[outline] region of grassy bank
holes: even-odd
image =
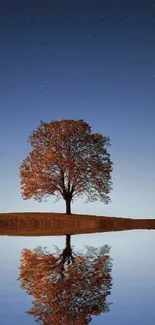
[[[0,235],[32,236],[46,236],[70,234],[74,234],[100,232],[116,231],[136,229],[155,229],[155,219],[133,219],[129,218],[109,217],[103,216],[89,215],[77,214],[67,215],[63,213],[47,213],[29,212],[17,213],[0,213]]]

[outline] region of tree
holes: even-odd
[[[22,251],[19,279],[22,287],[28,294],[34,296],[35,300],[32,302],[33,306],[27,313],[33,316],[38,323],[46,325],[50,324],[65,325],[85,325],[90,324],[92,315],[99,315],[104,312],[108,312],[110,304],[106,300],[107,296],[110,295],[112,283],[111,272],[112,266],[111,259],[109,255],[110,248],[107,244],[97,249],[97,248],[86,246],[86,253],[79,252],[73,253],[70,243],[71,235],[66,235],[66,247],[62,252],[57,248],[53,255],[40,247],[32,251],[27,249]]]
[[[113,163],[110,159],[110,155],[107,149],[110,144],[109,138],[97,133],[91,133],[91,126],[82,120],[61,120],[48,123],[41,121],[38,128],[30,134],[28,141],[33,148],[25,160],[23,160],[20,167],[20,174],[22,195],[23,199],[28,199],[33,198],[34,200],[41,201],[51,195],[56,195],[57,201],[61,198],[65,200],[66,204],[66,213],[71,215],[71,202],[75,196],[82,196],[84,193],[87,197],[87,201],[95,201],[99,199],[107,204],[110,200],[108,194],[112,188],[111,175]]]

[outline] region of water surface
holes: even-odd
[[[66,314],[70,311],[72,317],[69,324],[76,324],[76,318],[80,317],[80,312],[83,324],[104,324],[108,325],[119,324],[144,324],[153,325],[155,321],[155,256],[154,252],[155,240],[155,234],[154,230],[133,230],[129,231],[113,232],[77,235],[72,235],[70,239],[72,248],[72,253],[75,258],[75,291],[79,296],[78,298],[72,297],[73,292],[69,293],[68,288],[64,289],[68,294],[68,306],[66,306]],[[23,237],[9,236],[0,236],[1,253],[0,284],[0,313],[1,319],[0,324],[7,325],[11,323],[18,325],[36,324],[34,316],[25,313],[33,308],[32,302],[36,300],[35,296],[27,294],[26,290],[20,287],[21,283],[18,279],[20,272],[19,268],[22,263],[20,260],[23,249],[29,249],[31,254],[31,258],[34,257],[34,249],[38,247],[46,247],[49,252],[54,254],[56,245],[60,250],[60,255],[63,251],[66,244],[66,236]],[[106,272],[106,267],[108,267],[101,258],[101,251],[97,251],[96,262],[98,266],[98,279],[96,274],[96,290],[94,287],[92,276],[87,287],[84,288],[84,277],[88,271],[93,272],[93,263],[87,259],[87,263],[81,260],[76,263],[77,256],[85,256],[89,249],[84,245],[99,249],[105,247],[109,247],[109,253],[105,253],[109,258],[109,263],[111,263],[111,272],[109,268],[109,278],[103,279],[100,275]],[[105,295],[101,303],[101,308],[97,308],[99,304],[99,300],[101,292],[104,287]],[[62,285],[67,273],[67,268],[65,265],[65,269],[61,269],[61,273],[64,273],[60,283]],[[58,322],[64,318],[60,318],[61,305],[59,304]],[[39,324],[46,324],[47,316],[45,313],[44,320]],[[82,262],[85,267],[82,274]],[[34,287],[33,292],[40,289]],[[62,286],[58,292],[63,292]],[[29,280],[29,287],[33,284]],[[34,279],[33,285],[37,286]],[[55,324],[53,319],[50,324]],[[28,286],[28,275],[26,279]],[[62,263],[63,255],[60,259]],[[46,277],[45,272],[42,276]],[[73,282],[71,286],[73,291]],[[89,295],[86,296],[87,291]],[[50,314],[50,307],[48,312]],[[103,283],[97,283],[99,281]]]

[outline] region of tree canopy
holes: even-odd
[[[87,196],[87,201],[93,202],[99,199],[105,203],[110,201],[109,193],[112,188],[111,176],[113,163],[110,159],[110,155],[107,148],[110,146],[110,138],[97,133],[92,133],[90,125],[82,120],[61,120],[48,123],[41,121],[39,127],[29,135],[29,142],[32,146],[32,150],[26,158],[22,162],[20,168],[20,174],[22,194],[24,199],[28,199],[33,198],[34,200],[41,201],[51,195],[55,195],[58,201],[61,198],[66,201],[66,213],[71,214],[71,209],[70,204],[75,196]]]

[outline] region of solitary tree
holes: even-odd
[[[82,196],[84,193],[87,197],[87,202],[99,199],[107,204],[110,200],[108,195],[112,187],[111,177],[112,167],[112,162],[107,147],[111,145],[109,138],[97,133],[91,133],[91,126],[82,120],[61,120],[48,123],[41,121],[37,130],[32,132],[29,137],[29,142],[33,148],[27,157],[21,164],[20,168],[20,172],[22,195],[24,199],[28,199],[33,198],[34,200],[41,201],[50,195],[56,195],[57,200],[63,198],[66,203],[66,213],[71,215],[71,202],[75,196]]]

